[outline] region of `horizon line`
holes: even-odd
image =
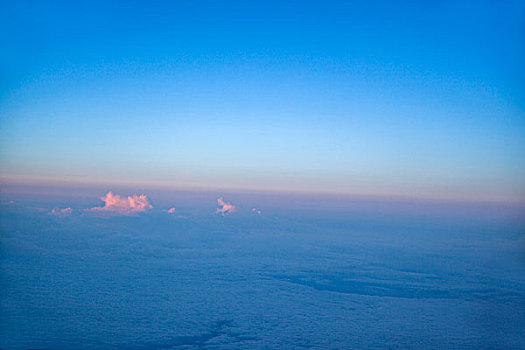
[[[206,193],[221,192],[232,194],[256,194],[269,195],[273,194],[284,195],[335,197],[358,197],[364,199],[378,199],[403,202],[408,201],[437,202],[462,203],[495,204],[525,206],[525,200],[500,196],[484,196],[448,195],[438,196],[425,193],[413,194],[403,193],[340,191],[324,189],[284,188],[280,187],[213,184],[207,184],[196,182],[181,182],[124,180],[119,182],[89,178],[75,177],[61,178],[41,176],[14,175],[1,174],[0,179],[0,194],[2,187],[11,186],[43,187],[48,186],[58,188],[70,187],[85,188],[125,189],[158,190],[189,192],[202,192]]]

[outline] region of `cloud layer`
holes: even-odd
[[[235,206],[230,203],[225,203],[222,197],[217,199],[218,204],[219,208],[218,207],[216,213],[219,214],[219,213],[223,215],[231,213],[235,211]]]
[[[108,192],[105,196],[101,197],[101,200],[106,204],[102,207],[95,207],[90,210],[97,211],[106,211],[121,214],[132,214],[146,211],[147,210],[153,208],[148,199],[146,195],[135,195],[126,197],[122,197],[118,195],[113,194],[112,192]]]

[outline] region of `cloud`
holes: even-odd
[[[216,213],[219,214],[219,213],[223,215],[231,213],[235,211],[235,206],[230,203],[227,203],[223,201],[222,197],[217,199],[218,204],[219,208],[218,207]]]
[[[106,204],[102,207],[96,207],[89,209],[95,211],[105,211],[123,215],[135,214],[136,213],[143,212],[154,207],[149,203],[148,197],[142,194],[124,197],[109,192],[104,196],[100,198]]]
[[[173,207],[167,210],[162,210],[167,213],[172,215],[169,216],[175,217],[181,219],[186,219],[187,217],[183,215],[179,214],[179,212]]]
[[[50,213],[50,215],[53,215],[59,217],[65,217],[71,215],[73,211],[72,208],[68,207],[68,208],[61,209],[57,207],[53,209],[52,209]]]
[[[262,211],[256,208],[252,208],[252,212],[256,214],[261,214],[262,212]]]

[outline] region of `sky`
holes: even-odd
[[[236,190],[317,192],[525,202],[525,2],[516,1],[472,2],[450,1],[364,1],[346,2],[324,1],[169,1],[83,1],[0,1],[0,179],[2,183],[132,184],[171,188],[221,188]]]

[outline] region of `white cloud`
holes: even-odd
[[[53,215],[59,217],[65,217],[71,215],[73,211],[72,208],[67,208],[61,209],[57,207],[53,209],[52,209],[50,213],[50,215]]]
[[[218,198],[217,200],[219,208],[218,207],[216,213],[219,214],[219,213],[223,215],[231,213],[235,211],[235,206],[230,203],[225,202],[222,198]]]
[[[125,215],[134,214],[139,212],[143,212],[154,207],[149,203],[148,197],[142,194],[124,197],[109,192],[100,199],[106,204],[102,207],[96,207],[89,209],[95,211],[104,211],[111,212],[116,214]]]

